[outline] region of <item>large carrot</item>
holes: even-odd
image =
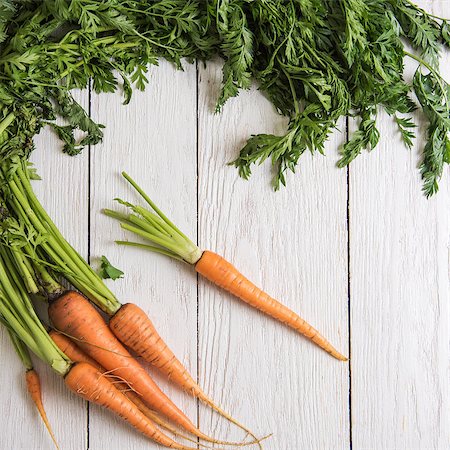
[[[130,204],[119,199],[119,202],[131,208],[134,213],[124,214],[106,209],[105,214],[120,220],[122,228],[131,231],[156,245],[156,246],[124,241],[115,241],[120,244],[143,247],[148,249],[194,265],[196,271],[212,282],[231,293],[250,305],[284,323],[305,336],[331,355],[340,360],[347,361],[346,357],[336,350],[320,333],[297,314],[277,300],[270,296],[251,282],[230,263],[220,256],[210,251],[202,251],[170,221],[129,175],[123,172],[123,176],[141,195],[150,206],[152,210]],[[137,350],[132,347],[136,351],[144,349],[140,344]]]
[[[194,380],[187,370],[163,340],[146,313],[136,305],[130,303],[122,306],[116,314],[111,319],[109,325],[112,331],[122,343],[131,348],[145,360],[153,365],[166,375],[170,380],[214,409],[227,419],[248,433],[257,442],[256,436],[248,429],[214,403],[202,390]]]
[[[65,377],[65,383],[68,388],[76,394],[86,400],[111,410],[124,420],[128,422],[139,431],[150,439],[167,447],[182,450],[194,450],[193,448],[187,447],[177,443],[159,431],[153,423],[138,409],[136,405],[121,392],[114,385],[108,378],[94,367],[87,363],[81,362],[74,365]]]
[[[80,348],[112,374],[128,383],[133,390],[138,393],[149,407],[164,415],[172,422],[198,437],[209,442],[224,444],[233,444],[215,440],[201,432],[160,389],[140,364],[134,359],[113,334],[96,309],[80,294],[74,291],[68,291],[49,305],[49,316],[56,329],[76,339]]]
[[[87,363],[102,373],[106,373],[105,369],[82,350],[78,346],[71,338],[55,330],[50,330],[49,335],[62,352],[74,362],[78,363],[82,362]],[[175,435],[187,440],[195,443],[198,445],[197,441],[190,438],[180,433],[167,422],[161,419],[154,411],[147,407],[138,394],[129,388],[129,386],[124,382],[114,382],[114,385],[130,400],[137,406],[139,410],[153,422],[169,431]]]

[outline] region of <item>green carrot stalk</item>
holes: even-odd
[[[65,278],[93,301],[105,312],[112,315],[120,308],[121,304],[103,282],[99,276],[64,238],[60,232],[38,200],[31,187],[30,178],[26,164],[14,159],[2,165],[1,175],[6,186],[13,195],[4,197],[8,207],[18,222],[23,224],[35,234],[43,237],[38,246],[42,254],[48,255],[43,259],[53,261],[53,267],[60,271]],[[37,290],[26,270],[22,270],[23,275],[29,282],[29,292]],[[35,258],[30,249],[24,248],[27,258]],[[42,264],[37,266],[37,272],[41,271],[43,278],[47,277],[46,271],[42,271]],[[18,264],[23,265],[30,264],[19,258]],[[47,281],[52,283],[48,277]]]

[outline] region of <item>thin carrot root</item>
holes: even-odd
[[[225,445],[239,445],[239,444],[216,440],[201,432],[177,406],[164,394],[145,370],[128,352],[112,333],[97,310],[80,294],[74,291],[68,291],[50,304],[49,309],[49,317],[56,328],[66,334],[75,338],[80,348],[107,370],[112,371],[119,377],[125,380],[130,387],[141,396],[144,402],[151,408],[167,417],[170,421],[203,440],[213,443]]]
[[[249,444],[257,444],[262,448],[257,437],[248,429],[214,403],[201,389],[191,376],[187,370],[168,347],[159,334],[147,314],[135,304],[128,303],[122,306],[119,310],[110,320],[109,327],[115,335],[121,342],[134,351],[146,361],[152,364],[162,372],[172,381],[183,389],[201,400],[228,420],[243,430],[255,440]]]
[[[56,448],[59,450],[59,446],[48,419],[43,405],[42,396],[41,386],[39,377],[37,373],[34,369],[26,370],[26,381],[27,389],[32,399],[35,404],[37,409],[48,432]]]
[[[90,402],[106,408],[110,410],[129,423],[145,436],[160,444],[170,448],[181,450],[194,450],[194,448],[184,446],[174,441],[158,430],[154,423],[141,412],[136,405],[124,395],[99,371],[88,363],[82,362],[74,365],[65,378],[65,383],[70,390],[79,396]]]
[[[191,438],[180,432],[169,424],[168,422],[164,420],[154,411],[147,407],[137,394],[132,391],[128,391],[123,394],[132,401],[138,408],[141,412],[156,424],[168,431],[174,435],[188,441],[196,444],[203,448],[210,448],[196,441],[198,440]]]
[[[204,251],[201,257],[198,261],[195,266],[196,271],[209,280],[218,286],[228,291],[245,302],[266,314],[284,323],[309,339],[321,348],[337,359],[343,361],[349,360],[334,348],[319,332],[294,312],[280,302],[273,298],[256,286],[241,274],[233,265],[218,254],[208,251]]]

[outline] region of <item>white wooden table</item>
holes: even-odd
[[[286,122],[276,114],[268,101],[254,89],[228,102],[220,116],[212,113],[221,80],[220,63],[187,65],[182,73],[163,61],[159,68],[151,68],[150,85],[145,93],[135,93],[131,104],[124,108],[120,95],[97,95],[93,92],[81,92],[77,98],[90,109],[92,116],[106,125],[104,142],[74,158],[61,154],[57,140],[48,130],[39,136],[33,158],[44,181],[35,183],[38,194],[65,235],[95,267],[103,254],[126,273],[124,280],[108,283],[122,301],[132,300],[147,310],[165,339],[209,395],[260,435],[274,433],[264,446],[269,450],[326,449],[414,450],[450,450],[450,302],[449,265],[450,184],[448,167],[442,180],[439,194],[428,200],[422,195],[418,166],[420,138],[411,152],[404,148],[390,119],[380,115],[381,144],[370,155],[365,153],[345,170],[336,169],[337,147],[346,139],[346,122],[327,144],[327,157],[303,155],[297,175],[288,177],[288,188],[274,194],[269,184],[270,168],[266,165],[256,169],[249,182],[242,181],[229,163],[250,133],[283,131]],[[142,250],[119,247],[112,240],[127,237],[115,222],[101,214],[101,208],[113,206],[113,196],[138,200],[120,176],[121,169],[129,172],[186,233],[203,247],[222,253],[265,289],[303,315],[352,360],[340,364],[306,340],[197,277],[189,267]],[[67,392],[61,380],[39,363],[47,411],[62,449],[159,449],[105,411],[87,404]],[[20,366],[3,332],[0,344],[1,367],[1,449],[51,449],[52,444],[27,396]],[[243,436],[223,419],[155,375],[172,399],[206,432],[221,438],[236,439]],[[430,10],[449,16],[449,2],[422,3]],[[442,67],[450,62],[448,53]]]

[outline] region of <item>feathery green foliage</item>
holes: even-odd
[[[392,116],[406,145],[410,147],[415,134],[411,114],[419,105],[428,121],[427,142],[424,148],[421,168],[426,196],[438,191],[438,181],[449,158],[449,87],[439,74],[438,64],[441,47],[450,45],[450,22],[428,13],[407,0],[209,0],[97,1],[93,0],[21,1],[6,0],[0,7],[0,160],[16,155],[26,159],[33,148],[33,137],[46,124],[52,126],[64,144],[64,151],[74,156],[85,146],[99,142],[102,137],[102,125],[95,123],[71,95],[72,88],[86,88],[90,82],[95,92],[113,92],[122,84],[126,104],[130,101],[133,85],[138,89],[145,89],[148,65],[158,65],[158,58],[165,58],[181,69],[183,61],[208,60],[218,55],[224,58],[222,88],[217,104],[218,112],[229,98],[250,87],[253,79],[279,112],[291,120],[284,136],[261,134],[250,138],[234,162],[241,176],[248,179],[253,165],[269,158],[276,169],[274,187],[286,184],[285,171],[294,171],[300,157],[306,150],[323,152],[325,143],[341,116],[359,117],[359,127],[343,147],[339,167],[345,166],[364,150],[374,148],[378,141],[377,116],[381,108]],[[405,56],[419,63],[412,85],[403,78]],[[74,132],[78,128],[84,136],[77,141]],[[58,117],[66,120],[64,126],[55,122]],[[413,48],[414,54],[405,50],[406,43]]]

